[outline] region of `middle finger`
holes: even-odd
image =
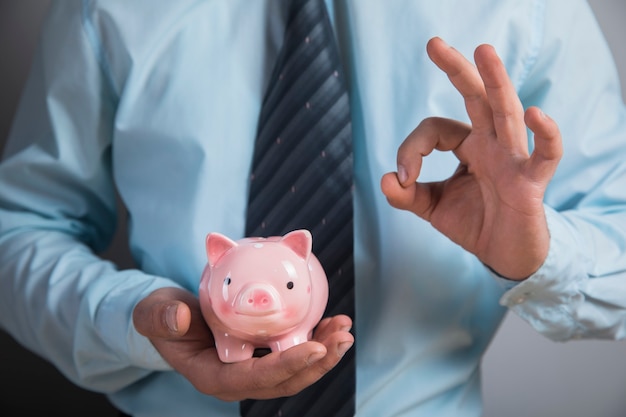
[[[475,52],[475,60],[477,68],[484,83],[488,101],[492,110],[494,127],[498,141],[513,148],[519,145],[523,147],[527,146],[523,106],[502,62],[491,45],[480,45]]]

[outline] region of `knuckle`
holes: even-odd
[[[323,362],[319,364],[318,371],[320,377],[323,376],[332,370],[338,362],[339,358],[337,358],[337,361],[331,361],[333,362],[327,361],[323,361]]]
[[[231,389],[231,384],[223,382],[219,384],[213,381],[220,381],[219,377],[214,379],[198,378],[200,379],[188,377],[188,379],[196,390],[202,394],[214,397],[220,400],[229,402],[241,399],[235,394],[241,391],[241,389],[235,390]]]
[[[304,387],[293,385],[295,384],[282,384],[278,386],[277,386],[275,390],[276,397],[288,397],[296,395],[304,389]]]
[[[340,359],[340,357],[336,355],[328,355],[323,359],[316,363],[310,368],[315,374],[315,378],[318,379],[322,377],[332,370],[336,366]]]
[[[272,376],[270,372],[253,372],[245,382],[244,390],[253,392],[257,391],[261,391],[272,388],[276,385],[273,381]]]
[[[246,398],[239,395],[234,395],[233,393],[218,392],[211,395],[219,400],[226,402],[231,402],[240,401]]]
[[[441,117],[432,116],[424,119],[420,122],[419,126],[430,129],[435,128],[441,123]]]
[[[229,402],[239,401],[246,398],[242,393],[242,388],[236,388],[235,390],[229,389],[225,387],[219,387],[212,385],[207,386],[194,383],[192,383],[195,389],[202,394],[214,397],[222,401]]]

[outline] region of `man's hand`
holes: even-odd
[[[543,204],[545,190],[555,171],[562,154],[561,137],[556,123],[537,108],[524,109],[502,63],[491,45],[480,45],[475,52],[476,67],[437,37],[428,42],[427,51],[432,61],[447,74],[451,82],[464,98],[471,126],[452,120],[437,118],[426,119],[407,137],[399,149],[397,158],[398,172],[385,174],[381,181],[382,190],[392,206],[411,211],[427,221],[453,241],[474,254],[498,273],[511,279],[524,279],[536,271],[544,261],[548,253],[549,237]],[[460,163],[455,173],[445,181],[433,183],[416,183],[422,164],[422,159],[435,149],[454,152]],[[529,156],[527,127],[534,132],[535,150]]]
[[[133,312],[134,325],[138,332],[150,339],[163,358],[176,370],[188,379],[200,392],[228,401],[235,401],[248,398],[263,399],[294,395],[319,379],[336,365],[347,350],[352,346],[354,339],[349,331],[352,325],[351,318],[342,315],[322,320],[316,330],[313,341],[306,342],[282,352],[270,353],[260,358],[253,358],[238,363],[226,364],[219,360],[212,335],[202,316],[198,300],[192,293],[176,288],[163,288],[155,291],[138,303]]]

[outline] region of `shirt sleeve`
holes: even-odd
[[[623,339],[626,335],[626,111],[622,100],[618,75],[608,47],[597,23],[586,1],[543,1],[544,14],[535,56],[520,94],[525,105],[538,105],[559,124],[563,138],[564,154],[558,170],[547,191],[545,201],[546,217],[551,238],[549,253],[543,266],[527,280],[517,283],[498,277],[507,290],[501,299],[501,304],[508,307],[545,336],[558,341],[582,338]]]
[[[116,223],[115,189],[111,174],[111,135],[116,105],[116,94],[84,22],[85,17],[79,1],[54,2],[42,30],[41,39],[13,126],[0,169],[0,326],[26,347],[50,361],[67,377],[79,385],[96,391],[113,392],[145,376],[153,370],[170,369],[148,340],[137,333],[132,324],[132,311],[136,303],[155,289],[166,286],[178,286],[173,281],[136,270],[119,270],[111,263],[95,255],[110,242]]]

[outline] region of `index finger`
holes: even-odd
[[[419,176],[421,169],[423,157],[429,155],[433,150],[448,151],[453,150],[457,153],[457,157],[464,163],[466,162],[463,154],[457,150],[461,144],[471,131],[471,128],[466,124],[453,120],[436,117],[432,117],[423,120],[407,137],[400,146],[397,154],[398,178],[403,186],[408,186],[415,182]]]
[[[494,132],[493,119],[483,81],[476,67],[470,62],[459,52],[445,43],[442,39],[435,37],[430,40],[427,45],[427,51],[430,58],[440,69],[446,73],[451,82],[463,97],[468,115],[472,123],[473,128],[488,132]]]

